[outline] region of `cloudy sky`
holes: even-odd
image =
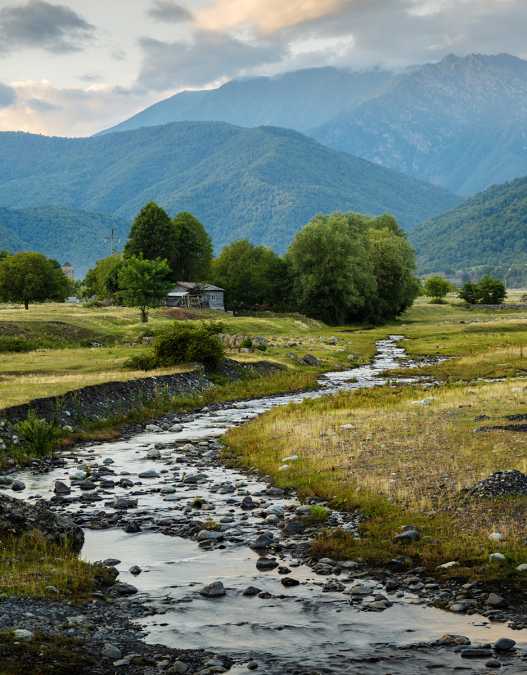
[[[0,0],[0,130],[19,130],[73,136],[90,134],[125,118],[156,101],[187,88],[213,87],[233,77],[257,74],[273,74],[302,67],[332,65],[359,68],[378,66],[398,68],[411,64],[438,60],[448,53],[509,53],[527,57],[527,0],[57,0]]]

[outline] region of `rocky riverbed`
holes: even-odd
[[[270,674],[359,673],[490,672],[527,673],[527,619],[517,598],[459,581],[444,587],[402,558],[394,561],[388,569],[372,570],[355,561],[311,560],[309,543],[321,525],[313,525],[313,504],[301,504],[293,493],[284,493],[263,478],[224,467],[219,457],[221,438],[226,429],[246,421],[275,406],[344,389],[383,385],[383,371],[395,366],[405,356],[396,336],[380,343],[374,364],[341,373],[326,373],[317,392],[215,406],[191,415],[169,416],[141,429],[131,429],[120,442],[84,446],[68,454],[51,471],[30,470],[3,478],[6,493],[15,488],[29,503],[45,497],[57,513],[68,514],[85,532],[84,558],[101,562],[119,572],[119,583],[84,607],[5,600],[0,607],[0,626],[35,632],[68,631],[101,658],[96,672],[200,673],[257,671]],[[328,512],[328,522],[356,533],[361,514]],[[299,459],[294,454],[284,461],[283,470]]]

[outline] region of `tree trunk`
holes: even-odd
[[[142,307],[140,308],[141,314],[141,322],[146,323],[148,322],[148,309],[144,307]]]
[[[29,302],[28,300],[24,300],[25,311],[26,310],[30,309],[29,308]]]

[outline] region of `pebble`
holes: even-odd
[[[221,581],[217,581],[203,587],[200,591],[201,595],[207,598],[217,598],[222,597],[226,595],[226,591],[222,582]]]
[[[493,644],[495,651],[500,652],[507,652],[511,651],[515,648],[516,644],[514,640],[507,638],[500,638]]]

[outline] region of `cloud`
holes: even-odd
[[[9,5],[0,10],[0,52],[9,52],[21,47],[38,48],[57,54],[80,51],[94,38],[95,28],[69,7],[51,4],[42,0],[29,0],[25,5]]]
[[[188,22],[193,20],[193,15],[190,10],[170,0],[156,0],[153,6],[149,9],[148,14],[154,19],[162,22],[181,23]]]
[[[216,0],[211,6],[206,7],[197,13],[197,21],[201,27],[211,30],[225,30],[250,25],[260,32],[269,33],[285,28],[306,23],[337,12],[351,3],[349,0]]]
[[[16,100],[16,93],[15,89],[7,85],[0,83],[0,108],[8,107],[14,104]]]
[[[138,85],[147,89],[160,91],[171,90],[187,86],[202,86],[222,79],[235,77],[254,67],[277,62],[284,56],[284,47],[279,40],[268,42],[246,42],[222,32],[198,30],[193,33],[191,41],[164,42],[150,38],[142,38],[141,43],[144,54],[143,62],[138,80]]]

